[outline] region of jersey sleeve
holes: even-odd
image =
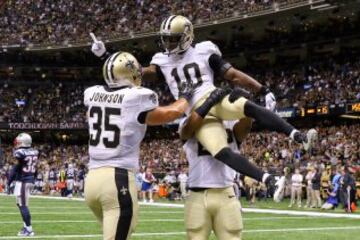
[[[166,64],[168,60],[168,56],[167,56],[162,53],[156,53],[152,58],[151,62],[149,63],[151,64],[159,66]]]
[[[209,57],[214,54],[219,55],[221,58],[222,54],[217,45],[210,41],[203,41],[205,42],[198,43],[196,46],[197,49],[198,47],[198,52],[203,55],[208,55],[208,57]]]
[[[149,111],[158,107],[159,105],[158,99],[158,95],[153,91],[149,89],[144,88],[142,92],[141,93],[141,103],[140,112],[144,112]]]
[[[92,87],[85,89],[84,94],[84,100],[83,102],[85,106],[88,106],[89,102],[88,103],[90,92],[91,94],[92,88]]]

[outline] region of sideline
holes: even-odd
[[[247,213],[266,213],[284,215],[305,216],[318,217],[341,218],[343,218],[360,219],[360,214],[333,213],[321,212],[304,211],[286,210],[270,209],[248,208],[242,208],[242,212]],[[184,208],[183,204],[160,203],[144,203],[140,202],[138,203],[142,206],[150,206],[165,207],[180,208]],[[34,195],[36,196],[31,196],[31,198],[42,199],[60,200],[65,201],[84,201],[84,199],[82,198],[72,198],[72,199],[61,197],[42,196],[38,196]],[[10,197],[14,197],[4,194],[0,194],[0,196]]]

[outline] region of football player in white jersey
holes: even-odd
[[[194,89],[185,84],[181,87],[179,100],[168,106],[158,107],[158,95],[150,89],[140,87],[141,81],[141,67],[136,58],[127,52],[117,52],[109,57],[103,66],[103,73],[107,85],[103,86],[97,85],[86,89],[84,93],[84,103],[88,109],[87,113],[89,128],[89,172],[85,181],[85,201],[103,227],[103,240],[125,240],[129,238],[134,229],[137,222],[138,205],[134,174],[139,166],[139,152],[140,144],[145,134],[147,125],[160,125],[174,120],[182,116],[187,108]],[[214,99],[218,96],[217,101],[221,100],[225,95],[220,88],[211,93],[207,105],[211,99],[213,105],[217,103]]]
[[[218,76],[236,85],[240,85],[251,89],[258,94],[270,95],[266,98],[269,109],[274,107],[270,100],[275,101],[271,92],[264,86],[248,75],[236,69],[223,59],[220,51],[216,45],[210,41],[204,41],[193,45],[194,36],[192,23],[185,17],[177,15],[172,15],[164,20],[161,25],[159,33],[161,45],[164,51],[155,54],[152,59],[148,67],[143,68],[143,72],[144,79],[151,80],[156,80],[160,77],[165,79],[173,96],[177,99],[179,96],[179,88],[183,83],[195,85],[195,91],[186,110],[188,114],[197,109],[197,113],[201,116],[205,118],[202,124],[195,133],[196,137],[206,149],[210,152],[212,156],[228,165],[237,171],[253,177],[260,181],[264,181],[268,175],[262,176],[263,172],[247,173],[248,169],[244,169],[243,158],[236,154],[228,147],[226,131],[223,126],[222,120],[238,120],[246,117],[255,119],[261,125],[268,129],[283,133],[289,136],[296,141],[302,143],[307,141],[306,136],[302,134],[292,126],[272,112],[249,101],[245,97],[235,98],[228,96],[208,111],[208,106],[203,106],[206,111],[199,107],[209,96],[211,91],[215,90],[214,83],[214,77]],[[104,57],[108,56],[103,42],[99,41],[93,36],[94,42],[92,46],[92,50],[94,54],[100,57]]]
[[[209,152],[204,149],[204,148],[194,136],[186,141],[183,147],[189,163],[189,173],[188,184],[190,192],[185,204],[185,223],[187,234],[187,239],[192,240],[199,239],[204,240],[208,239],[213,230],[218,240],[240,240],[242,228],[243,228],[240,203],[235,194],[233,186],[233,182],[236,172],[223,163],[213,158]],[[242,127],[240,122],[232,121],[225,121],[224,126],[227,131],[229,147],[235,152],[239,152],[236,136],[234,134],[238,129]],[[181,121],[180,128],[180,135],[185,135],[181,131],[189,131],[183,128],[187,121]]]

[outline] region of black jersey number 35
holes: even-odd
[[[201,74],[199,66],[197,63],[191,63],[184,65],[183,69],[184,75],[188,84],[193,83],[193,84],[198,86],[202,84],[203,81],[201,77]],[[171,72],[171,74],[174,78],[178,85],[179,87],[180,85],[181,80],[178,73],[177,68],[174,68]],[[193,72],[192,76],[191,77],[190,73]],[[196,80],[192,80],[195,76]]]
[[[118,126],[110,123],[110,116],[112,115],[116,115],[120,116],[121,114],[121,109],[117,108],[112,108],[106,107],[105,110],[105,116],[103,120],[103,112],[101,108],[102,107],[94,106],[92,107],[91,107],[89,112],[90,118],[94,118],[96,114],[97,119],[96,122],[94,122],[90,128],[96,131],[96,134],[90,134],[90,138],[89,143],[92,146],[97,146],[100,142],[100,140],[102,140],[105,147],[108,148],[115,148],[119,145],[120,141],[120,130]],[[102,137],[101,135],[103,130],[108,132],[112,132],[113,134],[113,140],[111,141],[106,137]],[[102,124],[104,120],[104,125],[102,125]],[[104,126],[104,129],[101,127]]]

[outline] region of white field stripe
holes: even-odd
[[[360,230],[360,226],[346,226],[342,227],[330,227],[308,228],[296,228],[274,229],[262,229],[244,230],[243,233],[255,233],[278,232],[287,232],[316,231],[326,231],[349,230]],[[93,234],[95,235],[46,235],[40,236],[26,237],[26,239],[48,239],[59,238],[63,239],[70,238],[98,238],[102,236],[103,235],[97,234]],[[132,237],[137,237],[158,236],[184,235],[187,233],[185,232],[162,232],[160,233],[136,233],[132,234]],[[23,239],[16,236],[2,236],[0,239]]]
[[[321,217],[303,217],[299,216],[301,217],[258,217],[242,218],[243,220],[248,221],[271,220],[275,220],[302,219],[316,219]],[[98,221],[92,220],[33,220],[32,223],[52,224],[55,223],[95,223]],[[185,220],[182,218],[174,218],[170,219],[139,219],[139,222],[182,222]],[[19,224],[24,223],[21,221],[0,221],[0,224]]]
[[[360,219],[360,214],[345,214],[337,213],[315,212],[306,211],[284,210],[269,209],[247,208],[242,208],[242,212],[257,213],[265,213],[285,215],[306,216],[324,217],[341,218],[347,218]],[[138,203],[143,206],[154,206],[165,207],[184,208],[184,204],[180,204],[158,203],[140,203],[142,202]],[[84,201],[84,199],[82,198],[74,198],[70,199],[62,197],[39,196],[31,196],[31,198],[49,199],[53,199],[67,201]],[[0,196],[9,196],[5,194],[4,194],[0,194]],[[30,208],[31,210],[31,205]]]

